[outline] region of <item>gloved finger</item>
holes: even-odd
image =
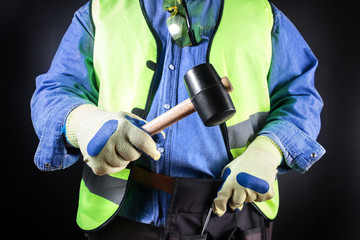
[[[218,191],[217,197],[215,198],[214,203],[214,209],[213,211],[216,215],[221,216],[225,213],[228,200],[231,197],[232,193],[232,189],[230,185],[226,181],[230,174],[231,174],[231,169],[229,168],[225,168],[227,169],[223,169],[223,170],[221,178],[224,182]]]
[[[88,154],[92,157],[94,157],[98,156],[108,142],[108,141],[113,135],[116,131],[118,124],[118,120],[114,119],[112,119],[104,123],[88,143],[86,149],[86,154]]]
[[[222,216],[226,211],[226,206],[233,193],[233,188],[232,190],[231,186],[227,186],[226,181],[218,193],[216,198],[214,200],[214,213],[219,216]]]
[[[92,170],[95,175],[101,176],[118,172],[124,169],[127,166],[119,167],[113,167],[108,164],[104,161],[103,162],[97,161],[93,160],[95,159],[90,159],[86,158],[84,160],[86,163]]]
[[[141,127],[146,124],[146,121],[133,114],[125,116],[126,119],[139,128],[145,132],[147,132]],[[152,139],[158,144],[160,144],[164,142],[165,138],[165,134],[164,132],[160,132],[152,136]]]
[[[239,212],[243,209],[244,205],[243,203],[242,205],[231,208],[234,212]]]
[[[126,162],[134,161],[140,158],[140,157],[142,153],[139,151],[132,145],[129,142],[123,141],[122,140],[121,144],[115,144],[114,149],[114,151],[117,156],[117,161],[128,161]],[[121,140],[116,138],[115,143],[120,143]]]
[[[127,132],[127,137],[130,143],[138,149],[150,156],[152,159],[156,160],[160,159],[161,154],[160,153],[157,149],[154,141],[149,134],[137,127],[132,127],[130,126],[128,131]]]
[[[127,165],[127,164],[122,167],[109,167],[105,169],[104,170],[104,174],[101,175],[104,175],[113,174],[121,171],[125,169]]]
[[[257,199],[259,195],[258,193],[251,190],[247,190],[247,193],[246,197],[245,202],[253,202]]]
[[[260,202],[265,201],[273,198],[274,196],[274,189],[271,187],[267,193],[263,194],[258,194],[258,195],[256,200],[253,201]]]
[[[137,116],[133,114],[128,113],[130,114],[128,114],[124,117],[134,125],[138,127],[139,128],[140,128],[147,123],[146,122],[146,121]]]
[[[237,174],[236,179],[237,183],[241,186],[245,188],[247,188],[258,193],[263,194],[267,193],[269,191],[270,187],[269,183],[265,180],[252,175],[245,172],[241,172]]]
[[[213,212],[220,217],[226,212],[226,206],[229,199],[231,195],[225,194],[221,194],[216,197],[214,201],[214,208]]]
[[[111,153],[111,154],[106,155],[106,159],[103,160],[105,161],[100,162],[99,160],[99,166],[97,172],[101,171],[101,175],[110,174],[112,174],[120,171],[126,168],[130,161],[128,161],[124,159],[119,155],[117,153],[114,149]]]
[[[230,208],[234,211],[237,209],[241,210],[245,201],[247,195],[246,190],[245,192],[243,188],[238,189],[234,190],[234,192],[231,199],[230,198],[229,204],[228,202]]]
[[[164,132],[162,131],[152,136],[152,139],[158,144],[162,144],[165,140],[166,136]]]

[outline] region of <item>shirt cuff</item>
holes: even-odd
[[[291,168],[301,173],[308,171],[310,167],[322,157],[326,152],[324,148],[307,134],[298,128],[294,125],[286,121],[279,120],[268,123],[258,134],[266,136],[270,138],[279,146],[283,153],[284,159],[278,170],[280,174],[289,171]]]
[[[60,109],[55,109],[50,112],[47,121],[47,129],[45,130],[40,138],[40,141],[34,157],[34,162],[37,167],[42,171],[53,171],[63,169],[68,167],[74,164],[81,156],[80,150],[73,148],[69,150],[65,147],[65,143],[63,135],[63,127],[65,124],[66,118],[70,111],[83,103],[84,102],[76,103],[70,103],[69,101],[68,107]]]

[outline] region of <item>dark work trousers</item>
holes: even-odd
[[[174,178],[172,197],[168,212],[166,226],[164,227],[156,227],[150,224],[145,224],[129,220],[118,216],[105,227],[96,232],[89,234],[88,240],[130,240],[134,239],[139,240],[148,240],[152,239],[157,240],[232,240],[271,240],[272,222],[266,220],[252,204],[246,203],[241,211],[237,212],[229,210],[221,217],[212,214],[204,235],[200,235],[213,200],[216,196],[218,190],[222,184],[222,180],[206,179]]]

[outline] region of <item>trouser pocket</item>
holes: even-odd
[[[172,235],[171,240],[194,239],[239,240],[271,240],[271,222],[267,221],[257,210],[252,204],[245,203],[243,209],[239,212],[228,211],[221,217],[212,214],[205,231],[208,236],[204,235],[199,235],[204,227],[209,209],[213,200],[216,196],[218,190],[222,183],[220,180],[208,179],[192,179],[176,178],[174,184],[172,198],[167,216],[166,230],[171,233],[177,233]]]
[[[223,182],[215,179],[198,179],[176,178],[174,184],[171,202],[168,210],[166,228],[170,232],[178,233],[181,237],[180,239],[206,239],[206,235],[200,235],[206,222],[206,218],[213,200],[216,196],[217,192]]]
[[[243,209],[239,212],[227,211],[222,217],[212,216],[209,222],[208,228],[207,230],[209,235],[211,235],[213,239],[220,240],[271,240],[271,235],[272,223],[268,221],[249,203],[245,203]]]
[[[199,235],[181,235],[178,233],[171,232],[170,231],[168,240],[206,240],[207,238],[207,234]]]
[[[228,239],[229,240],[264,240],[263,235],[262,237],[263,231],[264,230],[260,227],[255,228],[247,230],[241,230],[240,228],[236,227],[233,231]]]

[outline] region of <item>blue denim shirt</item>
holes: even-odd
[[[303,173],[326,152],[316,140],[320,130],[320,114],[323,103],[314,85],[314,74],[318,62],[311,50],[295,27],[284,14],[273,5],[274,25],[272,32],[272,59],[268,82],[271,104],[271,110],[266,125],[258,134],[268,136],[278,144],[284,155],[284,160],[279,168],[280,174],[292,169]],[[31,103],[33,124],[40,141],[34,159],[35,163],[40,170],[49,171],[67,168],[77,161],[81,155],[78,150],[65,148],[61,129],[65,124],[67,116],[73,108],[85,103],[97,103],[98,94],[96,90],[92,65],[93,47],[95,33],[89,12],[89,3],[76,12],[72,22],[61,43],[48,72],[36,78],[36,88]],[[163,67],[160,83],[146,120],[150,120],[189,97],[182,79],[187,70],[206,61],[206,50],[219,13],[220,0],[201,1],[203,13],[196,16],[190,11],[199,5],[200,1],[188,0],[187,3],[191,20],[194,24],[200,22],[202,40],[198,46],[181,48],[172,41],[166,26],[166,19],[170,14],[162,10],[162,1],[144,1],[145,10],[162,43],[161,60]],[[219,127],[205,127],[198,115],[195,113],[164,130],[167,139],[161,144],[157,146],[162,155],[159,161],[155,162],[145,157],[140,158],[136,163],[154,172],[172,176],[202,178],[219,178],[223,167],[229,162],[222,134]],[[164,226],[169,198],[168,194],[154,190],[149,190],[137,185],[131,189],[120,214],[134,220]]]

